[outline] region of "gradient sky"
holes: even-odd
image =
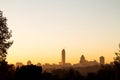
[[[13,38],[12,36],[11,40],[14,40],[14,44],[12,45],[8,51],[7,61],[10,63],[23,62],[25,65],[28,60],[30,60],[35,64],[38,62],[43,63],[41,64],[48,63],[56,63],[56,64],[61,61],[61,50],[64,48],[66,51],[66,62],[69,62],[73,64],[79,62],[80,58],[81,55],[84,54],[87,60],[96,60],[98,61],[100,56],[104,56],[106,60],[106,63],[113,61],[114,53],[118,49],[118,45],[120,42],[120,0],[0,0],[0,10],[4,11],[4,16],[8,19],[7,23],[9,28],[11,29],[13,33],[12,32]]]

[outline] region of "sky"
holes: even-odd
[[[66,62],[73,63],[71,64],[79,63],[80,57],[83,54],[87,60],[91,61],[92,60],[97,60],[99,63],[99,57],[104,55],[106,63],[113,61],[113,57],[115,57],[114,51],[115,53],[119,48],[118,49],[118,45],[120,42],[120,0],[0,0],[0,8],[3,12],[4,17],[8,19],[7,23],[10,30],[12,30],[12,36],[11,40],[15,41],[14,42],[13,45],[9,48],[7,58],[8,63],[12,63],[14,64],[17,62],[23,62],[25,65],[28,60],[32,60],[30,61],[35,64],[39,62],[42,64],[48,63],[53,64],[53,63],[58,64],[61,60],[61,53],[62,49],[65,49],[66,53]]]

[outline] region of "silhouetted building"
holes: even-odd
[[[83,54],[80,58],[80,60],[78,64],[74,64],[73,67],[87,67],[99,65],[99,64],[96,60],[90,61],[86,60]]]
[[[64,66],[65,62],[65,49],[63,49],[62,52],[62,61],[61,61]]]
[[[103,65],[105,64],[105,59],[102,55],[100,58],[100,64]]]
[[[80,63],[82,63],[82,64],[86,62],[84,55],[83,54],[80,58]]]
[[[0,12],[0,16],[1,18],[3,14],[1,10]]]
[[[27,63],[27,65],[31,65],[32,64],[30,60],[28,60]]]

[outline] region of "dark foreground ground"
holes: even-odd
[[[42,67],[34,65],[30,65],[24,66],[18,68],[14,68],[14,66],[12,65],[8,65],[4,63],[3,65],[3,62],[0,66],[0,80],[120,80],[120,63],[116,62],[115,61],[112,65],[108,64],[108,65],[101,66],[97,72],[93,72],[95,71],[87,73],[86,76],[84,75],[83,74],[84,71],[91,70],[88,68],[83,68],[85,69],[80,68],[80,72],[78,69],[71,68],[67,69],[55,69],[50,72],[44,71],[43,72]],[[92,69],[94,70],[94,66]]]

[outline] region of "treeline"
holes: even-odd
[[[7,65],[7,63],[3,62],[5,63],[0,63],[1,64],[0,67],[0,80],[120,80],[120,63],[116,62],[112,63],[114,64],[103,65],[100,70],[96,73],[90,72],[92,73],[89,73],[85,76],[84,76],[78,71],[72,68],[65,70],[67,69],[55,69],[51,72],[47,72],[42,70],[42,67],[34,65],[28,65],[20,67],[15,68],[13,65]]]

